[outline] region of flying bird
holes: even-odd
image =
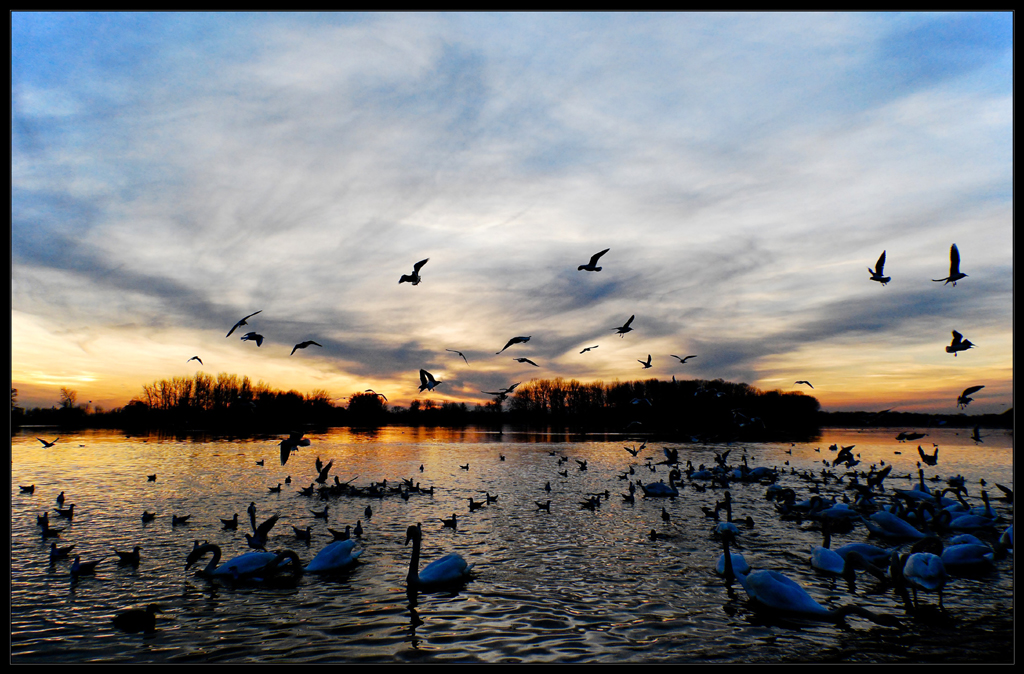
[[[243,341],[247,341],[249,340],[256,341],[258,347],[262,345],[262,342],[264,338],[263,336],[255,332],[250,332],[240,338]]]
[[[193,360],[197,361],[201,364],[199,365],[203,365],[203,363],[201,359],[197,356],[193,356],[193,357],[189,359],[185,362],[189,362]]]
[[[501,401],[504,401],[508,396],[511,393],[522,383],[519,382],[499,391],[494,392],[480,391],[489,395],[494,395],[499,396]]]
[[[539,367],[536,363],[531,360],[527,358],[515,358],[512,360],[515,360],[521,363],[528,363],[536,367]]]
[[[585,353],[595,348],[598,348],[599,344],[594,346],[585,348],[578,353],[582,354]]]
[[[959,269],[960,261],[960,257],[958,249],[955,243],[951,245],[950,254],[950,271],[947,277],[940,279],[932,279],[935,282],[945,281],[944,285],[951,282],[955,288],[957,280],[967,277],[967,274],[961,273]]]
[[[310,346],[317,346],[322,348],[322,345],[316,342],[311,340],[307,340],[299,343],[294,346],[292,351],[289,355],[293,355],[297,349],[304,349]]]
[[[251,318],[263,310],[260,310],[243,318],[236,323],[229,331],[225,337],[228,337],[238,328],[244,325],[247,325],[247,319]]]
[[[578,270],[584,270],[592,272],[598,272],[602,270],[602,267],[595,266],[601,257],[611,249],[607,248],[593,255],[587,264],[578,266]]]
[[[455,350],[451,349],[446,349],[446,351],[452,352],[457,354],[464,359],[468,366],[468,360],[462,352],[460,351]]]
[[[432,390],[443,382],[435,380],[433,375],[425,370],[421,369],[419,371],[420,382],[419,391],[428,390]]]
[[[518,336],[510,339],[503,348],[503,349],[496,353],[496,355],[499,354],[511,346],[518,343],[523,343],[528,342],[531,338],[531,336]]]
[[[649,353],[647,361],[646,362],[638,359],[638,363],[639,362],[643,365],[643,369],[648,369],[652,367],[652,357]]]
[[[685,357],[681,357],[673,354],[672,357],[673,357],[677,358],[680,362],[681,364],[685,364],[689,359],[697,357],[696,355],[689,355]]]
[[[37,437],[37,441],[38,440],[42,443],[44,448],[49,448],[53,446],[58,442],[60,438],[59,437],[53,441],[51,442],[47,442],[47,441]]]
[[[805,384],[809,386],[812,390],[814,388],[812,384],[808,381],[804,380],[800,380],[793,383],[796,385],[797,384]]]
[[[371,389],[367,389],[363,392],[366,393],[372,393],[377,396],[381,398],[386,402],[387,402],[387,398],[384,394],[378,393],[375,390]]]
[[[952,341],[950,345],[945,347],[946,353],[953,353],[955,357],[959,351],[964,351],[975,346],[972,342],[963,338],[962,334],[955,330],[952,330]]]
[[[416,262],[411,275],[402,275],[400,279],[399,284],[406,282],[410,282],[414,286],[419,284],[422,280],[419,274],[420,269],[428,262],[429,258]]]
[[[957,400],[957,406],[963,410],[973,399],[970,396],[985,387],[982,385],[978,385],[976,386],[968,387],[961,393]]]
[[[874,271],[869,266],[868,270],[871,275],[870,280],[879,282],[884,287],[891,279],[891,277],[883,276],[883,268],[885,263],[886,251],[883,250],[883,252],[877,260]]]
[[[627,333],[633,329],[629,326],[634,319],[636,315],[631,315],[631,317],[621,326],[617,328],[613,328],[613,330],[616,330],[618,335],[619,333],[621,338]]]

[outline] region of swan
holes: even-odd
[[[751,568],[742,555],[738,553],[732,553],[729,549],[730,544],[734,542],[735,533],[728,528],[723,528],[719,531],[723,544],[723,553],[719,558],[716,567],[716,572],[729,580],[736,578],[736,574],[746,575],[750,572]]]
[[[185,569],[188,569],[208,553],[212,553],[212,557],[206,568],[197,571],[197,575],[209,578],[239,578],[264,570],[267,565],[279,556],[269,552],[249,552],[233,558],[218,567],[222,555],[221,548],[215,543],[206,543],[194,547],[187,557]]]
[[[662,482],[646,485],[640,484],[646,498],[665,497],[673,498],[679,495],[679,492],[675,485],[675,482],[672,475],[670,475],[668,485]]]
[[[144,609],[135,609],[123,612],[115,616],[112,620],[115,627],[125,632],[131,633],[144,632],[148,634],[154,632],[156,623],[155,614],[164,612],[158,604],[150,604]]]
[[[306,572],[329,572],[343,569],[355,563],[364,550],[352,551],[357,541],[349,539],[332,542],[323,548],[306,567]]]
[[[900,627],[900,622],[896,617],[886,614],[877,614],[859,605],[849,604],[835,610],[829,610],[819,604],[798,584],[781,573],[770,570],[760,570],[736,577],[752,601],[761,607],[782,614],[812,620],[828,622],[839,622],[851,614],[862,617],[883,626]]]
[[[871,533],[887,539],[922,539],[927,536],[911,525],[894,514],[884,511],[880,511],[863,520]]]
[[[836,552],[830,549],[831,535],[831,524],[826,520],[822,524],[823,540],[822,545],[812,548],[810,561],[813,568],[822,572],[834,575],[843,575],[846,570],[845,558]]]
[[[947,574],[941,556],[928,552],[916,552],[907,556],[902,564],[902,575],[913,591],[915,606],[917,602],[917,590],[937,592],[940,610],[942,606],[942,591],[947,579]]]
[[[421,571],[419,569],[422,535],[421,527],[417,525],[408,526],[405,546],[411,541],[413,546],[407,578],[407,586],[411,590],[457,583],[468,580],[470,572],[474,565],[468,564],[458,553],[452,553],[434,561]]]

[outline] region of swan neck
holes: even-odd
[[[418,568],[420,559],[421,547],[421,535],[413,535],[412,540],[413,546],[407,578],[407,582],[410,587],[415,586],[419,584]]]

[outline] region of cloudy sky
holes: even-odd
[[[23,407],[56,405],[63,385],[105,409],[124,404],[157,379],[225,371],[305,394],[322,388],[339,400],[371,387],[403,406],[415,398],[486,403],[486,391],[536,377],[612,382],[644,378],[719,378],[763,388],[812,392],[827,411],[885,408],[954,413],[956,396],[967,386],[984,384],[968,412],[1000,412],[1012,405],[1012,14],[81,14],[12,14],[12,377]],[[952,243],[958,245],[967,279],[945,285]],[[955,356],[945,351],[954,329],[978,346]],[[417,392],[420,367],[444,382],[433,394]],[[885,249],[887,286],[872,281],[868,271]],[[397,283],[424,257],[420,286]],[[605,247],[600,273],[576,270]],[[250,329],[266,336],[261,348],[237,338]],[[225,339],[235,321],[259,309],[248,326]],[[620,338],[613,330],[633,315],[633,331]],[[510,337],[532,336],[497,356]],[[303,339],[323,345],[289,353]]]

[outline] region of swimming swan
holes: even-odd
[[[195,547],[187,556],[185,569],[189,568],[208,553],[212,553],[212,558],[205,569],[198,571],[197,575],[209,578],[235,578],[244,577],[264,570],[269,563],[278,558],[276,554],[268,552],[254,552],[246,553],[231,559],[218,567],[222,553],[220,548],[217,544],[207,543]]]
[[[357,541],[350,539],[332,542],[323,548],[306,567],[306,572],[329,572],[343,569],[355,563],[358,557],[362,554],[363,550],[353,551]]]
[[[853,614],[867,619],[880,625],[897,627],[901,624],[896,617],[886,614],[877,614],[856,604],[849,604],[835,610],[829,610],[819,604],[797,583],[780,573],[770,570],[759,570],[746,575],[738,575],[737,578],[750,598],[758,605],[774,612],[812,620],[828,622],[840,622],[848,615]]]
[[[419,525],[408,526],[405,546],[411,541],[413,546],[407,578],[408,589],[418,589],[462,582],[468,580],[470,572],[474,565],[468,564],[458,553],[452,553],[434,561],[421,571],[419,569],[422,536],[422,532]]]

